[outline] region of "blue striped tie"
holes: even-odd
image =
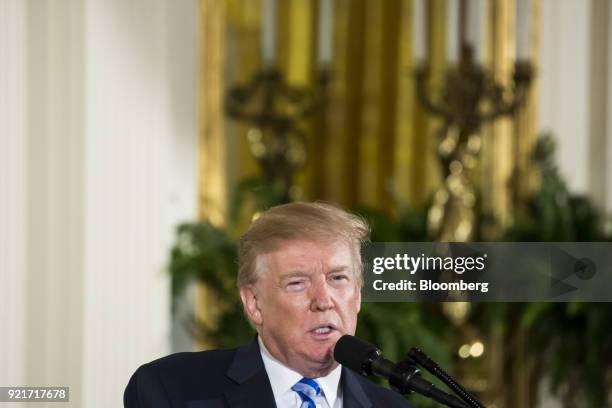
[[[302,401],[300,408],[316,408],[315,402],[315,398],[321,393],[321,389],[319,385],[315,380],[308,378],[303,378],[293,386],[292,389],[294,391],[298,394]]]

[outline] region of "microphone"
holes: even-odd
[[[444,392],[431,383],[421,377],[419,370],[416,366],[406,361],[395,364],[384,357],[381,351],[374,346],[354,336],[344,335],[339,339],[334,348],[334,359],[342,365],[364,376],[375,375],[387,379],[394,390],[404,395],[413,391],[452,408],[466,408],[462,401],[454,396]]]

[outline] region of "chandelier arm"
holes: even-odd
[[[429,68],[426,64],[422,64],[415,69],[414,74],[416,85],[417,98],[424,108],[430,112],[444,118],[445,120],[450,121],[452,117],[451,112],[436,104],[428,96],[425,87],[427,77],[429,76]]]
[[[452,117],[452,114],[441,106],[436,105],[432,100],[428,98],[422,81],[417,81],[417,97],[425,109],[430,112],[437,115],[442,117],[445,121],[450,121]]]

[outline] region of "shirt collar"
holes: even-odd
[[[262,359],[267,373],[269,377],[273,393],[275,399],[279,399],[281,395],[289,391],[293,392],[290,388],[303,378],[301,374],[289,368],[276,359],[266,348],[260,336],[257,336],[260,348]],[[340,364],[327,375],[328,376],[316,378],[330,407],[334,407],[335,402],[339,395],[339,386],[342,366]]]

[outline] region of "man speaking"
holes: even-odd
[[[402,396],[374,384],[335,362],[332,348],[343,334],[354,334],[361,300],[362,271],[360,245],[368,236],[369,228],[363,220],[334,206],[320,203],[292,203],[271,208],[258,218],[240,240],[238,249],[239,259],[238,287],[246,316],[257,332],[257,339],[237,349],[174,354],[141,366],[131,377],[124,395],[124,407],[129,408],[263,407],[302,408],[413,407]]]

